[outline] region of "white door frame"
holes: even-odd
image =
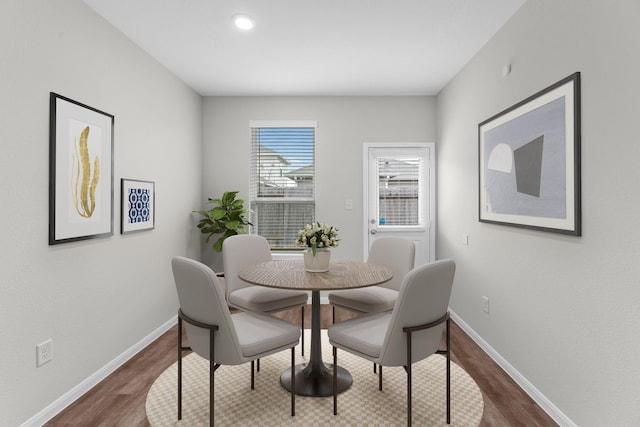
[[[429,178],[429,184],[428,188],[429,194],[429,205],[427,223],[429,243],[429,256],[428,263],[436,260],[435,248],[436,226],[436,166],[435,143],[431,142],[394,142],[390,143],[386,142],[365,142],[363,145],[363,206],[363,259],[366,260],[369,249],[369,214],[368,209],[369,185],[369,150],[372,148],[427,148],[429,154],[431,167],[428,168]]]

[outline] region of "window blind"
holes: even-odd
[[[251,221],[253,225],[250,232],[265,237],[273,249],[294,249],[298,231],[305,225],[312,222],[315,216],[315,126],[313,122],[306,122],[302,124],[295,122],[251,122],[250,195]]]
[[[378,188],[378,220],[379,226],[420,226],[420,212],[421,206],[420,199],[421,195],[419,182],[420,172],[423,166],[420,158],[398,158],[378,157],[376,166],[379,179]]]

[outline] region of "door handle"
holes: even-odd
[[[373,229],[370,231],[370,234],[375,235],[377,232],[377,230]]]

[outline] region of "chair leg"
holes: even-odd
[[[447,417],[447,424],[450,424],[450,400],[451,396],[450,389],[450,319],[447,319],[446,326],[446,395]]]
[[[256,362],[257,369],[256,369],[258,373],[260,370],[260,359],[257,359]]]
[[[333,398],[333,414],[337,416],[337,365],[337,349],[334,345],[333,348],[333,380],[332,384]]]
[[[301,354],[304,358],[304,304],[301,308],[301,336]]]
[[[373,363],[373,373],[375,374],[377,370],[377,366],[376,363]]]
[[[178,420],[181,420],[182,416],[182,404],[181,400],[182,396],[182,318],[178,315]]]
[[[382,365],[380,365],[379,368],[378,376],[379,382],[379,390],[382,391]]]
[[[412,386],[412,380],[411,365],[407,365],[407,408],[408,412],[407,419],[407,425],[411,427],[412,421],[412,405],[411,407],[412,399],[412,392],[411,394]]]
[[[251,390],[254,390],[254,380],[255,376],[254,371],[254,360],[252,360],[251,363]]]
[[[291,416],[295,416],[295,347],[292,347],[291,350],[291,384],[290,382],[291,390]]]
[[[412,344],[411,340],[412,336],[411,332],[407,332],[407,364],[406,368],[407,376],[407,425],[411,427],[412,421],[412,409],[411,405],[412,401],[412,374],[411,370],[412,364]]]
[[[212,328],[210,331],[210,358],[209,356],[210,381],[210,427],[214,427],[214,401],[215,379],[215,354],[214,335],[214,331]]]
[[[332,324],[335,324],[335,306],[332,306]]]

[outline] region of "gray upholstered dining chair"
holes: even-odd
[[[367,262],[387,267],[392,271],[393,276],[390,281],[377,286],[330,292],[328,296],[329,303],[332,307],[332,319],[335,324],[335,313],[337,308],[354,312],[361,314],[382,312],[392,310],[396,301],[400,287],[406,274],[414,268],[415,256],[415,244],[411,240],[399,237],[386,236],[377,238],[373,241],[368,255]],[[373,371],[376,372],[376,364],[373,364]]]
[[[282,289],[277,289],[254,285],[244,281],[238,277],[238,272],[251,265],[272,260],[269,244],[265,238],[259,235],[241,234],[225,239],[222,250],[224,271],[226,284],[226,300],[229,305],[244,311],[249,311],[269,314],[294,308],[301,307],[301,329],[304,331],[304,307],[308,300],[308,293],[304,291],[297,291]],[[301,351],[304,356],[304,332],[302,337]]]
[[[210,426],[214,424],[214,409],[215,371],[222,365],[238,365],[251,361],[251,389],[254,389],[254,360],[291,348],[291,369],[295,371],[295,359],[294,348],[299,343],[300,330],[296,325],[275,317],[251,312],[231,314],[225,301],[223,293],[214,272],[207,266],[195,260],[177,256],[172,259],[172,268],[180,306],[178,314],[178,419],[182,419],[182,355],[184,351],[191,350],[209,361],[210,391]],[[295,416],[295,376],[291,375],[291,415]],[[189,346],[185,347],[182,343],[182,332],[184,320]]]
[[[411,399],[412,364],[426,358],[435,353],[446,354],[446,391],[447,423],[450,424],[450,367],[449,316],[448,307],[455,271],[455,263],[451,260],[441,260],[414,268],[405,277],[392,312],[384,312],[364,315],[334,324],[328,328],[329,340],[333,347],[333,375],[334,415],[337,415],[337,348],[362,357],[379,365],[379,389],[382,390],[382,366],[403,366],[407,373],[407,414],[408,426],[412,421]],[[446,324],[446,347],[443,351],[439,349],[445,322]]]
[[[378,237],[372,244],[367,260],[369,262],[389,268],[393,274],[393,278],[389,281],[380,285],[362,288],[334,291],[329,293],[328,298],[333,310],[333,318],[335,322],[335,308],[343,309],[359,313],[374,313],[392,310],[405,275],[414,267],[415,253],[415,244],[411,240],[398,237]]]

